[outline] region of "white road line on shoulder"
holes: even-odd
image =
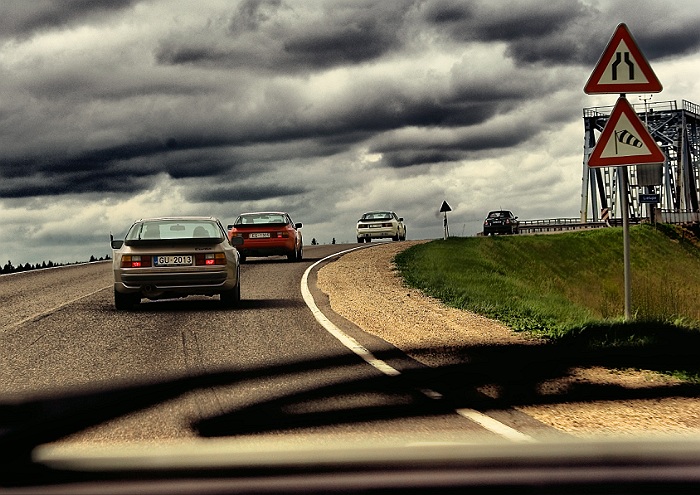
[[[302,277],[301,284],[301,290],[303,298],[305,302],[312,312],[317,321],[332,335],[342,343],[346,347],[365,361],[386,375],[395,376],[400,374],[400,372],[382,360],[375,357],[372,353],[353,338],[345,333],[330,321],[321,311],[317,306],[315,302],[308,286],[308,276],[312,269],[321,263],[331,258],[356,250],[361,248],[356,247],[326,257],[309,266]]]
[[[473,409],[459,409],[455,411],[460,415],[477,423],[486,429],[494,433],[496,433],[514,442],[527,443],[537,442],[536,439],[498,421],[493,418]]]
[[[318,265],[332,258],[360,249],[362,247],[356,247],[333,254],[317,261],[306,269],[301,280],[301,292],[305,302],[318,322],[333,336],[337,339],[346,347],[376,369],[389,376],[396,376],[402,373],[384,361],[377,358],[356,340],[341,330],[326,317],[316,305],[308,285],[308,275]],[[456,413],[475,422],[484,428],[509,440],[516,442],[537,442],[534,438],[518,431],[490,417],[472,409],[457,409]],[[430,390],[421,390],[424,394],[433,399],[440,399],[440,394]]]

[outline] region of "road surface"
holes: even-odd
[[[113,305],[111,263],[105,262],[35,271],[0,277],[2,316],[0,320],[0,395],[9,401],[79,394],[110,388],[133,386],[224,371],[245,372],[273,369],[274,373],[239,383],[202,385],[154,405],[68,436],[63,442],[158,442],[199,437],[282,438],[303,442],[341,436],[344,441],[399,438],[406,442],[515,441],[552,435],[552,430],[520,413],[501,412],[494,424],[486,424],[483,417],[456,414],[449,404],[441,405],[440,383],[416,383],[401,378],[395,380],[369,365],[319,323],[301,295],[302,276],[313,263],[317,265],[308,275],[310,291],[320,311],[338,328],[376,356],[396,349],[331,313],[326,297],[314,287],[318,261],[356,245],[305,246],[305,260],[293,264],[282,258],[254,258],[242,265],[242,304],[236,309],[223,309],[215,298],[200,297],[144,302],[135,311],[116,311]],[[399,352],[386,361],[401,373],[422,367]],[[303,429],[286,428],[288,415],[308,421]],[[357,388],[337,388],[341,385],[376,378],[379,382]],[[309,370],[298,370],[287,365],[320,361]],[[319,396],[308,392],[321,388]]]

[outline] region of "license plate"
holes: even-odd
[[[270,233],[251,233],[249,237],[252,238],[270,238]]]
[[[192,265],[193,259],[192,255],[164,255],[160,256],[154,256],[154,266],[183,266]]]
[[[371,228],[380,228],[381,226],[381,224],[373,224],[368,226]]]

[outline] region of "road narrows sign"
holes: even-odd
[[[662,90],[662,86],[651,67],[639,48],[626,25],[623,23],[618,26],[584,88],[586,94],[622,93],[657,93]]]
[[[654,163],[664,163],[665,156],[626,98],[620,97],[617,102],[588,160],[589,167],[619,166]]]

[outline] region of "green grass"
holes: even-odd
[[[396,256],[395,262],[408,285],[419,289],[451,306],[475,312],[501,321],[516,331],[529,332],[556,342],[591,348],[637,347],[646,349],[661,348],[668,352],[677,352],[679,345],[700,349],[700,246],[693,233],[669,226],[640,225],[630,228],[633,321],[624,322],[623,233],[621,229],[602,229],[553,235],[452,238],[414,246]],[[696,370],[685,370],[697,377]]]

